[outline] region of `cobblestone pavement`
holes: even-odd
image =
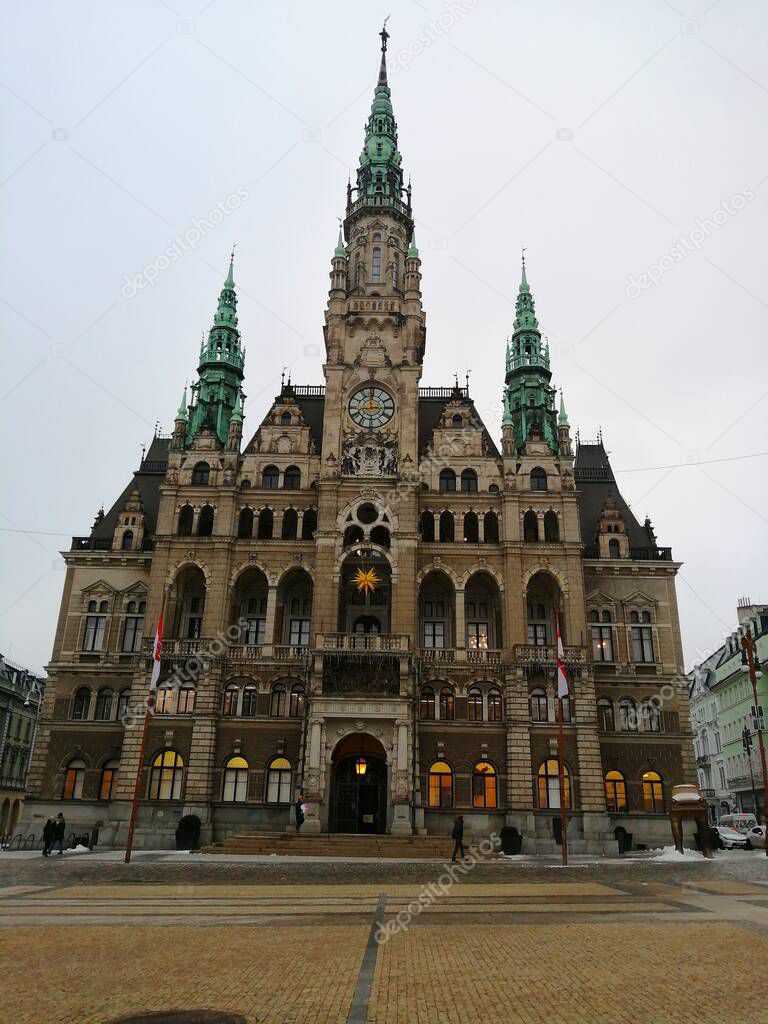
[[[156,1011],[206,1009],[240,1013],[249,1024],[503,1024],[721,1024],[736,992],[743,1019],[768,1024],[759,965],[768,963],[768,879],[738,880],[723,861],[677,879],[658,864],[655,875],[570,880],[562,870],[542,880],[528,872],[497,872],[493,880],[451,880],[438,863],[424,880],[357,881],[252,882],[218,877],[216,884],[169,876],[162,882],[112,883],[95,869],[82,882],[65,866],[40,873],[37,881],[0,886],[0,949],[5,1017],[19,1024],[105,1024],[123,1015]]]

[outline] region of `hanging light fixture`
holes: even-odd
[[[367,763],[364,757],[359,757],[355,763],[355,771],[357,775],[362,776],[366,775],[367,767]]]

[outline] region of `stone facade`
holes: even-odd
[[[45,680],[0,655],[0,842],[11,843],[18,834],[17,827],[21,819],[27,783],[27,776],[37,735],[38,715],[45,687]]]
[[[61,797],[70,760],[86,762],[82,796],[68,808],[68,822],[101,823],[108,841],[123,842],[137,768],[152,643],[137,632],[139,618],[150,635],[162,610],[165,624],[161,684],[142,770],[138,842],[169,845],[181,814],[198,815],[205,840],[249,827],[288,828],[298,793],[306,806],[305,830],[449,833],[455,813],[463,812],[469,834],[515,826],[529,851],[553,850],[557,836],[555,630],[559,619],[572,697],[565,709],[565,752],[571,803],[569,833],[573,850],[613,851],[617,827],[644,843],[669,840],[664,808],[672,785],[694,779],[675,589],[677,564],[621,499],[601,440],[573,446],[565,406],[556,411],[548,349],[543,345],[524,268],[506,361],[504,418],[500,449],[480,419],[467,387],[420,388],[427,333],[421,293],[421,268],[382,51],[382,63],[357,177],[332,262],[325,325],[325,385],[283,384],[254,435],[244,441],[241,382],[244,378],[232,265],[201,360],[189,408],[184,395],[171,438],[156,437],[123,496],[65,556],[68,568],[34,773],[35,817],[43,816]],[[119,761],[119,771],[104,782],[104,766]]]

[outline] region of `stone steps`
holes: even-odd
[[[453,842],[449,837],[327,834],[303,835],[294,833],[260,832],[254,830],[233,835],[222,841],[203,848],[201,852],[207,854],[261,855],[393,859],[449,859],[453,848]]]

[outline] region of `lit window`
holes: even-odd
[[[664,806],[663,787],[660,775],[654,771],[647,771],[642,775],[644,805],[645,811],[651,813],[664,813]]]
[[[99,792],[99,800],[111,800],[119,766],[118,760],[108,760],[102,769]]]
[[[497,804],[497,779],[494,766],[487,761],[480,761],[473,767],[472,784],[472,803],[474,808],[495,808]]]
[[[552,809],[561,807],[560,796],[559,763],[557,759],[552,758],[547,760],[540,765],[538,772],[538,804],[540,808]],[[566,766],[564,773],[564,804],[566,809],[570,809],[571,804],[570,781],[570,774]]]
[[[591,631],[593,660],[599,662],[613,662],[614,658],[613,653],[613,638],[611,626],[592,626]]]
[[[430,768],[428,775],[428,806],[433,807],[453,807],[453,775],[451,767],[445,761],[435,761]]]
[[[291,802],[291,779],[292,773],[290,761],[283,757],[279,757],[272,760],[267,771],[266,798],[267,803],[281,803],[286,804]]]
[[[190,714],[194,711],[196,690],[191,687],[181,687],[178,692],[178,700],[177,715]]]
[[[229,758],[225,766],[222,799],[226,802],[245,802],[247,798],[248,768],[248,762],[241,756],[234,756]]]
[[[62,799],[67,800],[77,800],[82,799],[86,765],[84,761],[80,759],[75,759],[70,761],[66,771]]]
[[[181,799],[183,776],[183,759],[175,750],[166,750],[157,755],[153,760],[150,775],[148,794],[148,800],[177,800]]]
[[[624,776],[618,771],[613,770],[606,773],[605,780],[606,807],[609,812],[623,812],[627,810],[626,787]]]

